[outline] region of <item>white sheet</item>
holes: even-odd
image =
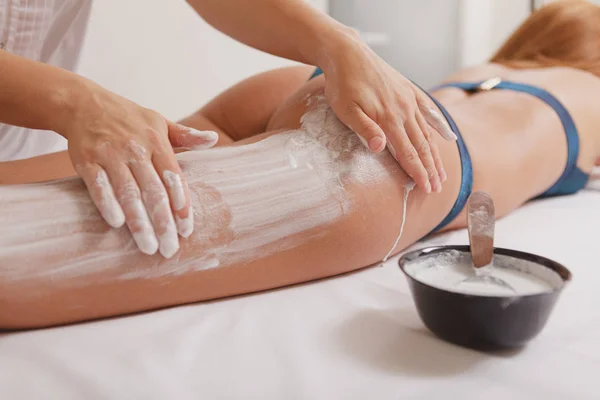
[[[0,339],[0,399],[335,399],[533,399],[600,399],[600,273],[598,251],[600,247],[600,192],[587,191],[574,196],[546,200],[528,205],[497,224],[497,245],[541,254],[563,263],[574,273],[574,281],[565,290],[546,328],[538,338],[523,350],[489,355],[446,344],[426,331],[417,315],[404,277],[396,265],[397,257],[380,267],[313,284],[223,301],[182,307],[131,317],[48,330],[2,335]],[[457,231],[414,246],[467,243],[466,231]]]

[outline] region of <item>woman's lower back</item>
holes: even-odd
[[[533,95],[512,90],[500,90],[481,91],[470,95],[457,88],[445,88],[433,93],[446,107],[459,126],[472,158],[474,174],[474,190],[485,190],[494,197],[499,215],[504,215],[547,190],[557,181],[565,169],[567,158],[567,151],[565,130],[555,109]],[[491,71],[504,80],[544,89],[559,101],[566,109],[575,122],[580,144],[577,166],[582,170],[589,173],[595,164],[598,148],[598,132],[596,127],[600,120],[591,104],[594,90],[600,89],[600,79],[591,74],[568,68],[553,68],[534,70],[513,70],[496,65],[487,65],[459,72],[446,81],[460,81],[475,82],[488,80]],[[451,227],[461,227],[460,220]]]

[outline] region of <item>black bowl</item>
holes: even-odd
[[[405,268],[413,261],[451,251],[469,254],[469,246],[442,246],[422,249],[407,253],[399,261],[399,266],[408,278],[409,286],[419,314],[426,327],[443,340],[467,347],[482,350],[490,350],[522,346],[540,333],[545,325],[562,289],[571,278],[571,273],[562,265],[552,260],[529,253],[499,248],[494,248],[494,255],[501,255],[532,262],[539,265],[541,269],[546,268],[555,272],[543,271],[557,276],[560,284],[550,290],[541,293],[524,295],[502,296],[475,295],[450,291],[434,287],[415,279]]]

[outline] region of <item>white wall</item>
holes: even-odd
[[[177,119],[186,115],[199,107],[220,92],[238,81],[255,73],[293,63],[260,52],[238,43],[216,31],[197,16],[184,0],[95,0],[88,32],[78,72],[108,88],[133,100],[144,106],[155,109],[171,119]],[[312,0],[318,7],[325,9],[326,0]]]
[[[462,0],[461,27],[461,66],[469,66],[483,63],[490,59],[491,57],[507,38],[530,14],[531,8],[530,0]]]
[[[502,42],[529,14],[531,0],[334,0],[329,0],[331,15],[344,23],[350,25],[372,37],[385,38],[372,45],[373,49],[393,66],[418,83],[426,87],[431,87],[457,69],[486,62]]]
[[[395,68],[417,83],[427,87],[439,82],[440,78],[454,71],[458,65],[458,47],[459,41],[457,28],[460,0],[330,0],[330,11],[332,16],[347,25],[351,26],[370,37],[386,38],[370,45],[375,51]]]
[[[493,9],[494,20],[491,41],[491,50],[495,51],[507,38],[530,14],[531,5],[529,0],[494,0]]]

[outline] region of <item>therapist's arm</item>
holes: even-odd
[[[387,146],[402,167],[424,191],[440,191],[446,176],[437,147],[432,139],[432,132],[436,131],[448,140],[456,139],[444,119],[435,111],[426,95],[415,89],[407,79],[388,65],[363,43],[355,31],[341,24],[303,0],[187,0],[190,5],[212,26],[235,39],[248,45],[275,55],[320,67],[326,75],[326,95],[331,106],[342,122],[358,134],[372,151],[380,152]]]
[[[82,80],[76,75],[61,69],[25,59],[4,51],[0,50],[0,122],[7,124],[35,129],[48,130],[53,130],[57,132],[66,132],[64,124],[72,118],[76,101],[74,100],[83,85]]]
[[[356,31],[338,22],[326,14],[319,11],[303,0],[187,0],[203,19],[220,31],[239,41],[252,47],[278,56],[312,65],[320,65],[326,62],[323,52],[324,48],[330,45],[331,39],[344,37],[350,40],[359,40]]]
[[[178,250],[178,234],[187,237],[193,229],[192,214],[187,186],[171,147],[211,146],[217,140],[216,133],[203,134],[172,123],[154,111],[146,109],[97,85],[89,80],[68,71],[31,60],[0,50],[0,122],[33,129],[52,130],[68,139],[70,159],[76,171],[83,179],[96,206],[106,222],[116,229],[126,223],[141,251],[150,255],[158,251],[167,258]]]

